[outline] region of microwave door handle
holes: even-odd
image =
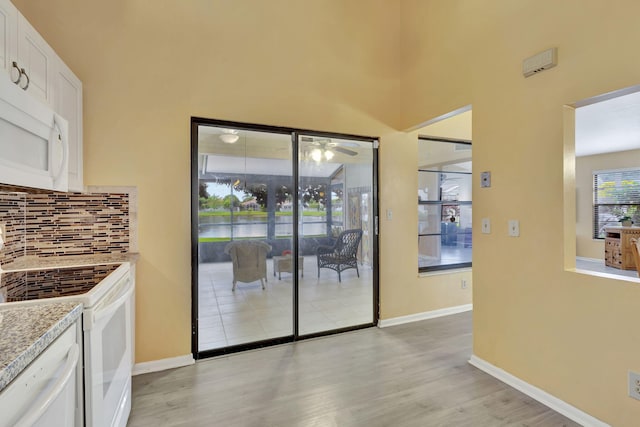
[[[103,318],[110,315],[116,311],[133,293],[135,288],[130,280],[129,283],[125,290],[112,302],[107,306],[99,310],[93,314],[93,324],[97,323]]]
[[[67,161],[68,151],[68,145],[65,140],[66,140],[66,135],[63,134],[59,125],[57,121],[57,116],[54,116],[54,128],[52,133],[53,144],[58,143],[62,144],[63,154],[60,163],[57,168],[57,171],[53,178],[55,182],[60,176],[64,169],[64,165]]]
[[[62,373],[54,385],[49,393],[39,399],[28,409],[27,413],[16,425],[16,427],[23,427],[32,426],[45,412],[57,397],[62,393],[75,371],[79,358],[79,347],[77,343],[74,343],[67,355],[67,359]]]

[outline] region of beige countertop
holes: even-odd
[[[116,254],[73,255],[64,256],[48,257],[25,256],[20,258],[13,262],[0,266],[0,273],[7,272],[38,270],[79,267],[100,265],[117,264],[125,262],[135,262],[138,257],[138,253],[120,253]]]
[[[0,304],[0,392],[18,375],[61,334],[82,315],[82,304],[75,302],[48,302],[44,300],[36,304],[24,305]]]

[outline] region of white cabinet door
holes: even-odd
[[[0,427],[21,426],[39,427],[43,426],[50,427],[58,426],[63,427],[78,426],[82,425],[83,412],[82,403],[82,344],[79,340],[79,323],[75,322],[45,350],[6,387],[0,394],[0,410],[2,414],[0,418]]]
[[[53,108],[55,108],[53,97],[54,76],[55,62],[57,56],[53,50],[24,17],[18,13],[18,29],[17,62],[20,68],[24,68],[25,72],[28,77],[28,83],[27,92],[34,96]],[[20,82],[20,86],[24,88],[27,82]]]
[[[56,64],[55,81],[55,100],[56,102],[55,111],[68,121],[68,141],[69,145],[68,150],[69,190],[74,191],[83,191],[83,129],[82,125],[83,121],[82,104],[82,83],[68,67],[59,59]]]
[[[9,0],[0,0],[0,66],[10,74],[13,81],[17,80],[19,76],[19,71],[12,66],[12,62],[16,60],[17,42],[17,10]]]

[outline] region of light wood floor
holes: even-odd
[[[566,418],[468,364],[471,353],[471,312],[381,329],[373,328],[202,361],[188,367],[137,376],[133,380],[133,405],[128,426],[367,426],[578,426]]]

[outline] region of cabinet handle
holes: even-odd
[[[16,80],[12,80],[13,83],[15,84],[19,84],[20,81],[22,76],[22,72],[18,65],[16,61],[13,61],[12,63],[12,67],[16,69],[18,72],[18,76]]]
[[[23,68],[20,69],[21,75],[22,76],[23,75],[26,77],[27,81],[26,85],[24,87],[20,86],[22,89],[26,91],[29,86],[30,82],[29,76],[26,73],[25,69]],[[22,80],[21,79],[21,76],[20,79],[18,81]]]

